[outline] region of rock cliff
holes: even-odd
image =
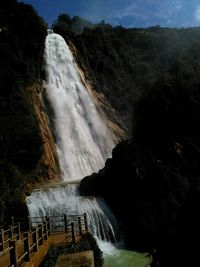
[[[61,179],[60,176],[60,172],[58,159],[56,150],[55,141],[52,135],[52,130],[51,132],[50,124],[47,113],[46,113],[44,104],[43,103],[43,96],[46,90],[43,86],[43,81],[37,81],[34,85],[28,88],[28,101],[33,107],[34,112],[38,123],[39,128],[39,132],[42,142],[42,154],[38,163],[36,167],[36,181],[32,181],[33,183],[38,182],[46,182],[49,180],[53,181],[57,181]]]

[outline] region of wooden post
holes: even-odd
[[[51,218],[47,217],[47,227],[49,234],[47,235],[51,235],[51,226],[50,219]]]
[[[38,227],[39,241],[39,245],[43,245],[43,225],[41,224],[39,224]]]
[[[35,243],[35,245],[33,249],[34,252],[37,252],[38,250],[38,229],[37,225],[34,229],[33,227],[33,233],[32,237],[33,239],[33,243]]]
[[[4,246],[4,229],[0,229],[0,251],[3,251],[5,247]]]
[[[30,261],[30,234],[29,232],[25,232],[24,235],[24,252],[28,252],[27,253],[24,258],[25,261]]]
[[[31,221],[30,216],[27,216],[28,220],[28,231],[31,232]]]
[[[42,226],[41,230],[43,243],[44,243],[44,223],[42,223],[41,226]]]
[[[16,242],[18,241],[14,240],[10,240],[9,242],[10,252],[10,266],[15,265],[13,266],[17,266],[17,249]]]
[[[46,222],[46,230],[47,236],[46,234],[48,240],[49,235],[48,226],[48,221],[46,220],[45,224]]]
[[[67,220],[67,216],[68,215],[64,214],[64,221],[65,231],[67,232],[68,231]]]
[[[11,225],[10,224],[10,228],[9,231],[10,229],[9,233],[9,237],[12,241],[13,239],[13,226]]]
[[[71,223],[71,227],[72,237],[72,243],[75,244],[75,234],[74,227],[74,223]]]
[[[18,229],[17,240],[20,240],[21,238],[20,239],[21,235],[21,226],[19,221],[18,224]]]
[[[15,217],[11,216],[11,221],[13,227],[14,225],[14,218]]]
[[[48,240],[49,232],[49,219],[47,215],[45,216],[46,228],[47,238]]]
[[[87,215],[88,214],[84,213],[84,220],[85,226],[85,230],[88,231],[87,217]]]
[[[44,233],[44,239],[47,240],[48,238],[47,224],[47,221],[44,221],[43,225]]]
[[[81,219],[82,218],[78,217],[78,222],[79,234],[82,235],[82,230],[81,223]]]

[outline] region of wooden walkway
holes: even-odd
[[[0,267],[37,267],[40,265],[47,254],[51,245],[60,246],[78,242],[82,235],[88,231],[87,221],[86,214],[82,215],[64,216],[45,218],[36,217],[32,218],[29,217],[25,224],[22,219],[13,220],[13,224],[6,230],[0,228]],[[28,225],[28,231],[25,229]]]

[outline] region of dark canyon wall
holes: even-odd
[[[43,54],[44,42],[46,35],[46,25],[31,6],[11,0],[0,2],[0,110],[0,166],[0,221],[6,222],[6,218],[17,213],[17,216],[24,212],[24,208],[19,208],[20,203],[24,203],[25,192],[31,188],[35,182],[41,182],[41,176],[48,179],[58,175],[58,167],[56,167],[56,157],[53,164],[48,162],[48,157],[53,157],[49,150],[54,150],[52,138],[45,121],[45,115],[42,114],[41,103],[39,103],[39,98],[43,90],[41,79],[42,77]],[[51,149],[47,146],[51,146]]]

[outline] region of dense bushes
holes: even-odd
[[[53,23],[52,27],[54,31],[64,36],[71,36],[75,34],[79,34],[82,33],[85,27],[90,28],[94,28],[95,26],[95,25],[88,21],[78,16],[74,16],[72,19],[68,14],[64,13],[58,16],[57,20]]]

